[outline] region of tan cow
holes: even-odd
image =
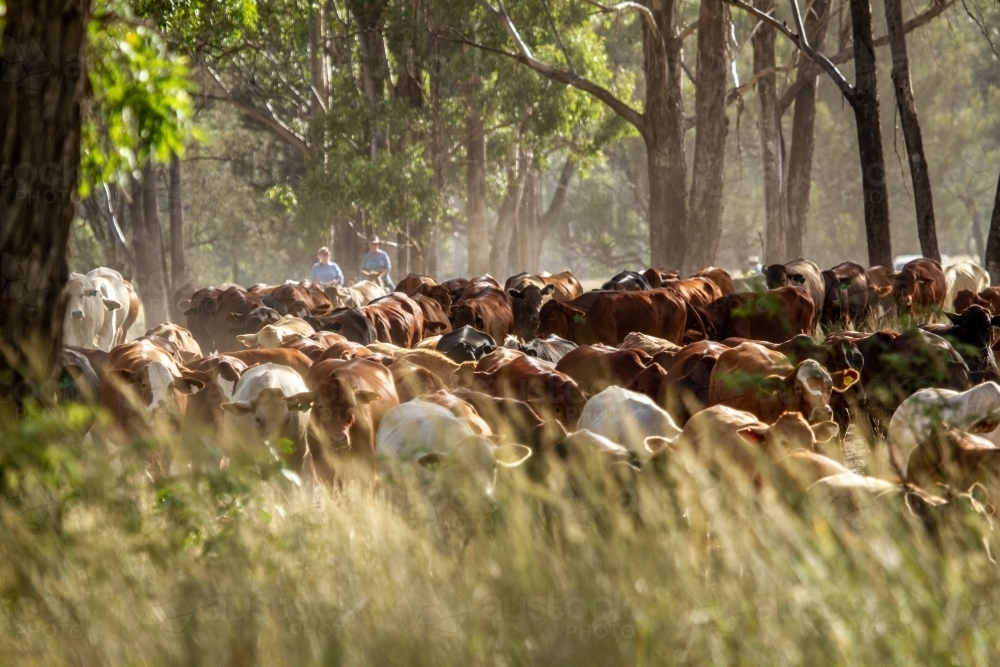
[[[249,348],[273,348],[280,347],[283,341],[297,335],[308,336],[316,332],[312,326],[303,319],[288,315],[275,323],[266,325],[254,334],[243,334],[236,336],[240,343]]]

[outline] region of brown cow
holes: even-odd
[[[460,389],[451,392],[453,396],[471,405],[504,444],[524,444],[531,448],[533,452],[543,453],[565,438],[567,433],[561,423],[553,419],[543,420],[527,402],[511,398],[502,398],[467,389]],[[528,473],[533,471],[529,466]]]
[[[821,271],[814,262],[800,258],[784,264],[777,264],[768,266],[763,269],[768,289],[776,289],[788,285],[798,286],[803,288],[813,301],[814,305],[823,303],[825,296],[825,286]]]
[[[255,309],[265,307],[260,298],[238,286],[231,286],[223,290],[208,288],[200,290],[193,295],[189,309],[185,313],[188,323],[187,328],[195,338],[204,353],[216,351],[222,352],[245,349],[236,336],[242,333],[253,333],[242,328],[233,329],[242,323],[245,316]],[[261,326],[267,323],[262,321]]]
[[[814,305],[807,293],[799,287],[788,286],[773,290],[734,294],[721,297],[704,308],[696,308],[702,319],[707,337],[716,340],[737,337],[779,343],[801,333],[811,333],[814,322]]]
[[[461,298],[454,303],[453,325],[456,329],[465,326],[470,326],[489,335],[496,341],[501,341],[513,331],[514,321],[510,296],[500,288],[486,282],[479,282],[471,285],[463,293]]]
[[[298,317],[312,316],[317,317],[322,317],[333,310],[333,304],[320,287],[312,288],[312,284],[305,287],[301,285],[289,283],[271,287],[269,295],[279,299],[286,306],[288,314]]]
[[[676,280],[681,276],[677,271],[670,269],[650,268],[645,270],[642,274],[645,277],[651,288],[659,288],[666,282]]]
[[[184,363],[186,364],[203,356],[200,347],[190,331],[178,325],[169,323],[165,323],[148,330],[143,337],[157,336],[169,341],[176,346]]]
[[[744,474],[757,486],[761,481],[761,462],[774,461],[800,449],[814,451],[819,443],[836,437],[840,430],[831,421],[811,426],[797,413],[780,414],[773,424],[763,423],[750,413],[719,405],[702,411],[692,417],[674,444],[674,449],[692,451],[708,468],[723,477],[732,480],[734,472]]]
[[[492,429],[471,404],[446,391],[442,390],[421,396],[420,400],[436,404],[446,408],[457,417],[467,421],[475,432],[479,435],[487,437],[493,435]]]
[[[844,262],[822,273],[825,287],[825,297],[822,306],[817,305],[816,309],[820,314],[818,319],[821,325],[835,325],[845,329],[849,329],[868,320],[871,308],[875,305],[874,298],[876,294],[880,297],[886,294],[885,288],[870,288],[866,271],[861,265],[851,262]]]
[[[423,395],[441,391],[447,391],[448,387],[439,377],[424,367],[415,364],[406,359],[386,360],[394,382],[399,402],[404,403]]]
[[[404,294],[398,292],[394,292],[389,295],[381,298],[360,309],[363,314],[374,326],[379,341],[409,348],[414,346],[422,338],[424,325],[423,312],[417,303]]]
[[[543,306],[540,315],[541,320],[538,335],[544,337],[554,334],[578,344],[602,343],[613,346],[621,344],[629,333],[638,332],[661,338],[676,344],[681,343],[692,308],[685,301],[670,290],[659,289],[628,292],[606,291],[599,292],[588,311],[578,306],[579,299],[568,302],[551,301]]]
[[[703,277],[696,277],[682,280],[668,280],[661,283],[660,287],[675,292],[691,305],[698,306],[705,306],[723,296],[721,289],[710,279]]]
[[[569,301],[583,294],[583,287],[569,269],[555,274],[549,274],[545,272],[539,274],[545,284],[554,288],[551,294],[551,298],[560,301]]]
[[[447,312],[438,301],[428,296],[421,294],[409,295],[413,301],[418,304],[421,309],[423,316],[423,327],[421,339],[429,338],[429,337],[446,333],[452,330],[450,321]]]
[[[565,355],[556,365],[556,370],[572,378],[586,393],[595,394],[612,385],[624,387],[629,386],[641,372],[654,362],[649,355],[637,350],[612,348],[601,345],[592,346],[584,345],[576,348]]]
[[[792,366],[784,355],[754,343],[743,343],[720,354],[713,369],[710,384],[709,400],[712,405],[724,405],[751,413],[763,422],[772,423],[785,412],[798,412],[814,424],[832,419],[830,397],[832,392],[842,392],[860,379],[860,373],[853,369],[838,371],[832,374],[811,358]]]
[[[159,345],[153,340],[142,340],[117,346],[109,353],[101,386],[101,406],[112,416],[111,440],[122,444],[137,435],[147,435],[161,429],[176,432],[184,415],[188,395],[203,388],[206,384],[202,375],[181,368],[166,348],[169,343],[160,339],[165,345]]]
[[[994,493],[1000,480],[1000,450],[983,437],[945,427],[920,444],[910,454],[906,468],[907,481],[928,488],[942,483],[957,492],[964,492],[977,482]]]
[[[438,285],[437,281],[432,277],[413,273],[410,273],[398,282],[395,290],[411,296],[418,294],[424,294],[424,289]]]
[[[910,314],[917,318],[926,319],[942,308],[946,293],[946,281],[944,273],[938,261],[926,258],[918,258],[907,263],[893,278],[893,294],[898,312],[902,314]]]
[[[312,469],[317,478],[328,482],[334,479],[335,458],[345,457],[363,461],[373,461],[375,450],[375,435],[382,417],[387,411],[399,403],[391,372],[382,364],[358,358],[345,361],[325,360],[313,366],[305,376],[306,384],[314,394],[310,419],[307,451],[302,460],[306,470]]]
[[[649,391],[643,391],[666,409],[678,425],[683,426],[692,415],[710,405],[710,386],[712,371],[720,355],[729,349],[719,343],[708,341],[699,341],[688,345],[678,350],[669,364],[664,367],[665,375],[656,394],[651,393],[654,387],[649,387]],[[651,375],[650,370],[640,375]]]
[[[282,341],[281,348],[288,349],[297,350],[306,356],[314,363],[320,359],[327,350],[329,346],[309,336],[296,335],[286,338]]]
[[[225,355],[243,362],[249,367],[269,363],[290,367],[304,377],[314,363],[309,357],[299,350],[287,348],[264,348],[229,352]]]
[[[702,277],[710,279],[718,286],[721,291],[723,296],[736,293],[736,289],[732,278],[728,272],[723,269],[715,267],[709,267],[693,274],[691,277]]]
[[[314,364],[327,359],[331,359],[346,360],[358,357],[368,357],[374,354],[365,346],[347,340],[335,343],[324,349],[320,355],[313,359]]]
[[[472,285],[472,281],[465,278],[457,278],[445,281],[440,286],[444,288],[450,296],[451,304],[455,304],[459,300],[466,289]]]
[[[231,401],[234,389],[242,374],[249,367],[243,361],[227,355],[215,355],[195,360],[188,365],[188,370],[194,373],[201,373],[206,381],[204,389],[189,397],[183,423],[185,432],[200,435],[214,436],[221,433],[225,410],[221,407],[223,403]]]
[[[896,305],[892,290],[894,273],[886,267],[880,266],[874,266],[865,269],[868,286],[868,296],[869,310],[868,321],[872,323],[896,318]]]
[[[954,300],[954,309],[956,313],[961,313],[969,307],[973,305],[978,305],[990,311],[995,314],[1000,314],[1000,287],[988,287],[976,294],[968,290],[963,290],[959,291]]]
[[[489,373],[477,370],[474,375],[473,388],[496,396],[514,398],[527,402],[543,417],[552,416],[570,429],[575,428],[586,400],[585,394],[571,378],[549,367],[545,363],[517,351],[500,348],[517,356]]]

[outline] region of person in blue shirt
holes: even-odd
[[[316,282],[338,286],[344,283],[344,277],[340,268],[336,263],[330,262],[330,250],[325,246],[320,248],[317,254],[318,261],[312,267],[310,274],[310,280]]]
[[[387,253],[379,248],[380,240],[377,235],[369,238],[369,251],[363,255],[361,263],[361,272],[364,278],[379,283],[389,291],[393,291],[395,287],[390,275],[391,267],[391,262]]]

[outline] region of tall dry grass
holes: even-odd
[[[520,471],[503,470],[494,502],[423,489],[405,468],[375,492],[349,484],[336,494],[297,488],[265,457],[240,461],[220,472],[194,440],[173,445],[188,448],[194,465],[185,475],[152,481],[144,475],[145,445],[139,442],[112,460],[101,450],[79,444],[88,417],[77,409],[1,424],[7,496],[0,511],[0,665],[194,665],[469,665],[758,664],[835,665],[998,664],[998,575],[985,544],[994,540],[986,518],[961,508],[941,517],[932,533],[895,497],[859,503],[853,510],[779,483],[756,493],[736,480],[716,479],[679,458],[638,472],[584,465],[572,471],[554,470],[546,486],[531,481]]]

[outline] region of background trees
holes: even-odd
[[[150,69],[158,87],[191,96],[188,111],[201,136],[186,131],[184,113],[165,116],[185,139],[150,150],[140,130],[131,146],[133,163],[116,157],[112,119],[132,116],[128,92],[140,79],[92,74],[94,103],[106,106],[86,132],[103,151],[84,151],[84,166],[95,176],[75,212],[70,261],[75,269],[110,264],[134,278],[149,301],[186,283],[273,281],[304,276],[316,245],[332,243],[344,269],[355,270],[368,233],[389,238],[398,269],[447,275],[570,267],[585,276],[651,263],[689,270],[711,263],[741,270],[750,254],[780,262],[804,254],[825,265],[848,258],[890,262],[892,252],[961,253],[983,254],[997,180],[997,62],[980,28],[946,0],[884,13],[883,2],[871,6],[871,28],[854,27],[851,3],[817,1],[800,6],[808,44],[842,70],[845,81],[881,82],[882,103],[864,127],[883,136],[858,143],[855,113],[831,78],[791,41],[757,17],[714,1],[616,5],[529,0],[517,3],[389,1],[135,0],[133,16],[124,4],[113,9],[130,20],[108,23],[141,37],[137,51],[159,58],[163,67]],[[918,109],[926,177],[910,170],[915,150],[902,108]],[[858,78],[854,45],[858,39],[872,41],[873,64]],[[789,3],[754,3],[798,33]],[[875,151],[883,149],[868,176],[859,166],[860,149]],[[134,107],[156,119],[156,105]],[[982,4],[987,19],[997,10]]]

